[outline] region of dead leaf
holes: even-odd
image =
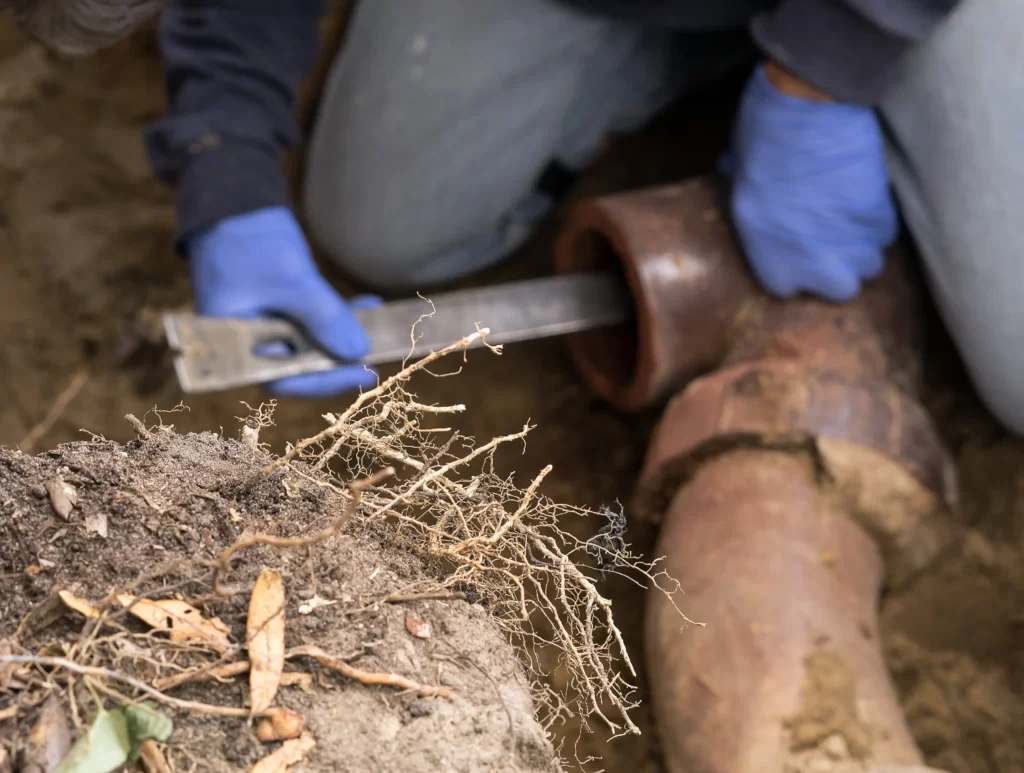
[[[258,762],[251,768],[250,773],[287,773],[290,766],[302,761],[316,745],[315,739],[309,731],[305,731],[299,738],[285,741],[279,749]]]
[[[256,728],[256,735],[261,742],[268,743],[298,738],[304,730],[305,720],[301,714],[286,708],[278,708],[270,710],[267,716],[261,719]]]
[[[65,605],[70,609],[90,618],[98,618],[102,615],[99,610],[89,602],[76,596],[68,591],[63,590],[58,592],[58,596]]]
[[[296,686],[306,693],[312,692],[312,674],[301,672],[284,672],[281,677],[280,686],[285,687]]]
[[[53,478],[46,483],[46,488],[54,512],[65,521],[69,520],[70,513],[78,503],[78,495],[75,487],[59,478]]]
[[[56,768],[68,753],[71,747],[71,737],[69,725],[64,709],[55,695],[51,694],[44,704],[38,720],[30,732],[22,769],[23,773],[46,773]]]
[[[68,609],[56,593],[48,596],[28,613],[22,624],[22,628],[29,633],[36,633],[48,627],[62,618]]]
[[[151,739],[144,741],[141,745],[141,759],[142,766],[147,773],[172,773],[172,769],[155,741]]]
[[[272,704],[278,690],[285,660],[285,592],[281,575],[273,570],[265,569],[259,577],[253,590],[248,611],[247,630],[248,651],[250,664],[250,707],[253,714],[260,713]]]
[[[207,619],[203,617],[199,610],[186,602],[178,600],[165,600],[153,601],[144,599],[135,602],[129,612],[156,629],[168,631],[173,642],[198,642],[207,644],[220,653],[232,646],[228,637],[230,628],[218,618]],[[118,596],[118,601],[124,606],[130,606],[135,598],[127,594]]]
[[[330,606],[339,603],[335,600],[325,599],[315,595],[314,597],[298,606],[299,614],[306,615],[310,614],[319,607]]]
[[[12,773],[13,769],[13,763],[5,746],[0,743],[0,773]]]
[[[429,623],[417,617],[408,611],[405,617],[405,625],[408,632],[417,638],[426,639],[430,638],[432,631]]]
[[[106,539],[108,535],[108,518],[106,513],[102,512],[87,515],[84,522],[87,533],[96,533],[102,538]]]
[[[1,710],[0,711],[0,722],[16,717],[19,712],[19,706],[15,704]]]

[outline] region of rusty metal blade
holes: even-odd
[[[557,276],[439,294],[429,298],[406,299],[355,312],[370,338],[371,350],[364,364],[377,365],[416,359],[455,343],[483,326],[491,329],[486,342],[496,345],[557,336],[625,322],[632,316],[631,293],[620,278],[612,274],[588,273]],[[189,394],[221,391],[334,368],[341,363],[317,347],[292,321],[275,318],[244,320],[205,317],[181,313],[164,315],[166,338],[175,355],[175,368],[182,389]],[[269,342],[285,342],[290,353],[283,357],[262,356],[253,350]]]

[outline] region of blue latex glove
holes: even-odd
[[[770,293],[787,299],[802,291],[834,301],[847,301],[859,294],[862,282],[877,277],[884,268],[884,249],[894,242],[898,233],[898,217],[889,184],[879,123],[871,108],[850,104],[820,102],[784,95],[769,82],[762,65],[758,67],[743,93],[733,134],[731,154],[723,169],[733,180],[731,208],[734,224],[749,263],[760,284]]]
[[[196,310],[200,315],[246,319],[267,316],[286,317],[301,324],[309,335],[324,349],[341,360],[357,362],[369,352],[369,340],[351,309],[381,304],[380,298],[365,296],[347,303],[319,273],[301,228],[288,207],[271,207],[224,219],[210,229],[191,238],[187,245]],[[276,396],[325,397],[376,385],[377,375],[359,363],[328,371],[292,377],[264,385],[268,392]]]

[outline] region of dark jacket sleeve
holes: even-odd
[[[298,86],[316,61],[319,26],[326,0],[171,0],[163,13],[159,33],[159,44],[165,68],[168,108],[165,117],[146,128],[145,146],[156,175],[175,188],[178,223],[177,244],[180,249],[188,236],[226,217],[269,206],[288,204],[289,195],[280,164],[282,152],[302,139],[295,114]]]
[[[843,101],[875,105],[881,97],[899,60],[912,46],[926,38],[961,0],[783,0],[776,8],[755,18],[752,25],[752,33],[759,46],[777,62],[820,89]]]

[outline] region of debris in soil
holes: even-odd
[[[76,488],[57,477],[55,477],[46,482],[46,490],[49,495],[51,504],[55,513],[65,521],[69,520],[70,515],[78,500]]]
[[[138,600],[131,594],[120,594],[116,597],[120,605],[156,630],[167,631],[172,642],[191,642],[202,643],[221,653],[226,652],[232,645],[229,639],[230,629],[220,618],[205,619],[199,610],[187,602],[173,599],[152,601],[144,599]]]
[[[285,773],[289,767],[302,761],[311,750],[315,747],[316,743],[312,735],[307,732],[297,739],[287,741],[277,750],[259,762],[252,769],[252,773]]]
[[[249,602],[246,637],[250,668],[250,709],[253,715],[259,715],[271,707],[279,687],[285,660],[285,589],[280,573],[270,569],[264,569],[257,579]]]
[[[56,768],[64,759],[71,748],[71,733],[68,720],[63,707],[55,695],[51,694],[45,701],[39,713],[38,719],[30,731],[22,765],[23,773],[48,773]]]
[[[5,668],[0,708],[18,707],[0,726],[22,745],[41,716],[40,699],[74,718],[75,739],[60,773],[104,773],[142,756],[144,741],[169,741],[162,764],[157,746],[146,747],[147,768],[283,770],[303,759],[304,770],[495,770],[554,771],[560,766],[545,726],[572,712],[603,719],[611,730],[631,729],[632,689],[617,666],[626,656],[608,603],[598,591],[590,568],[569,558],[586,555],[586,544],[558,531],[558,517],[571,510],[547,500],[539,491],[546,469],[523,491],[487,470],[487,457],[504,442],[522,439],[528,430],[478,446],[454,432],[446,439],[424,427],[431,417],[454,409],[420,404],[404,390],[406,372],[361,395],[343,414],[327,416],[328,429],[274,458],[259,444],[258,427],[236,442],[210,433],[180,436],[169,426],[141,427],[138,439],[123,445],[98,438],[35,456],[0,450],[0,498],[18,509],[18,518],[0,519],[0,569],[15,578],[0,607],[0,668]],[[555,694],[530,668],[537,612],[561,629],[549,646],[562,648],[576,690]],[[104,541],[82,528],[54,531],[65,519],[32,492],[72,470],[82,522],[103,512],[110,528]],[[668,580],[629,558],[624,546],[617,570],[663,586]],[[318,679],[298,671],[287,680],[305,689],[282,691],[286,661],[315,669]],[[457,588],[475,587],[488,604],[469,603]],[[330,599],[311,614],[295,614],[312,599]],[[148,524],[154,510],[161,512],[155,529]],[[284,743],[267,755],[265,744]]]

